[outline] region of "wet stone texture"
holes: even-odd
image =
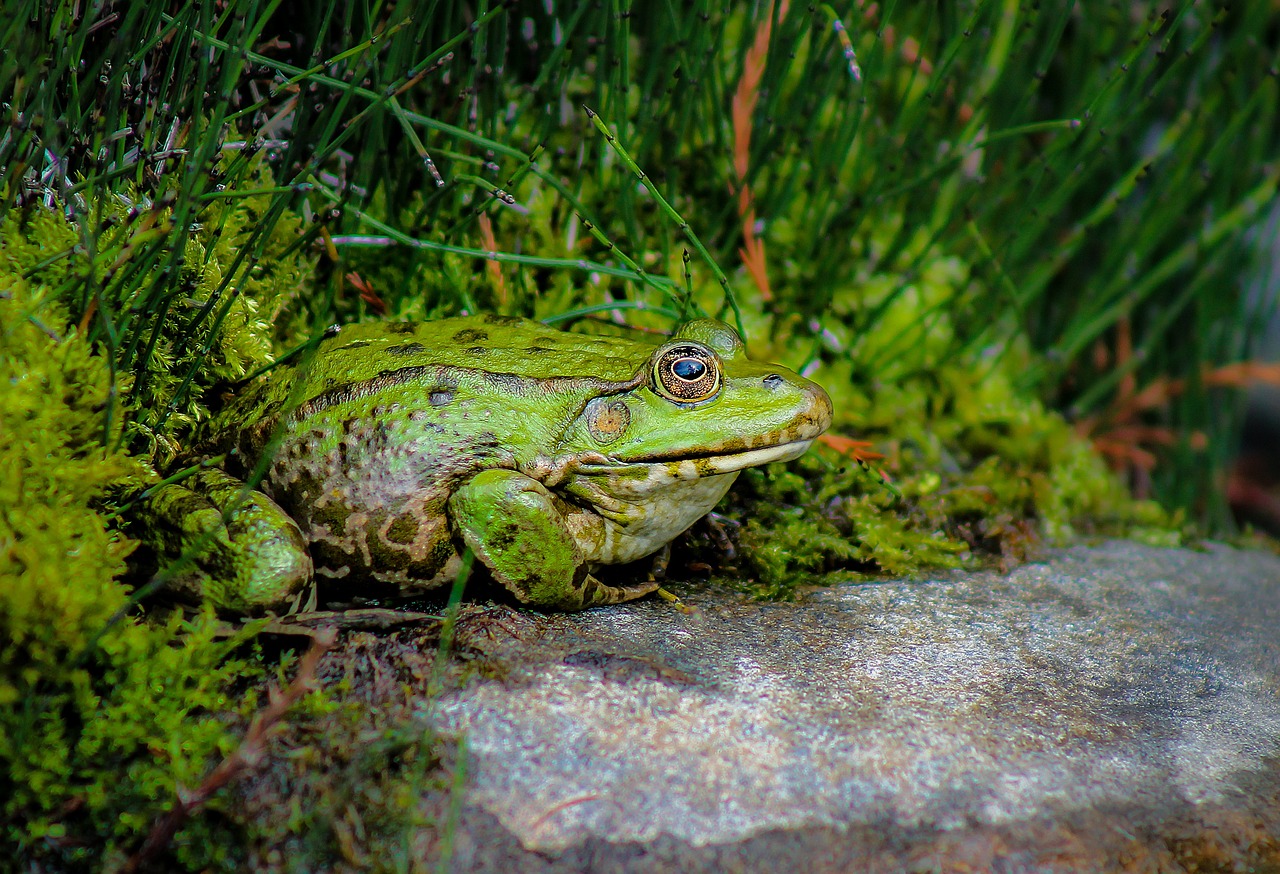
[[[710,589],[676,589],[697,612],[688,616],[657,600],[562,616],[510,611],[483,647],[494,678],[476,679],[447,694],[428,711],[442,730],[466,734],[468,784],[452,843],[455,871],[1136,871],[1233,870],[1280,871],[1280,558],[1216,546],[1201,552],[1112,543],[1067,550],[1008,574],[959,574],[927,581],[870,583],[815,591],[798,603],[757,604]]]

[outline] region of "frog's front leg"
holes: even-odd
[[[479,474],[451,496],[448,509],[456,532],[499,581],[521,601],[543,609],[571,610],[632,600],[657,589],[657,582],[647,582],[623,588],[604,585],[588,573],[583,553],[567,526],[552,494],[538,482],[522,474],[507,470],[489,470]]]
[[[211,468],[177,484],[166,485],[157,490],[140,511],[143,540],[171,559],[188,554],[192,560],[177,569],[169,585],[219,608],[239,612],[266,610],[286,611],[312,577],[312,563],[303,535],[295,522],[266,495],[256,491],[245,492],[245,484],[222,471]]]

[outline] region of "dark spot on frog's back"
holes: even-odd
[[[453,337],[453,341],[459,344],[468,344],[488,341],[488,335],[485,331],[473,329],[465,329],[456,333]]]
[[[369,341],[363,340],[356,340],[340,346],[336,346],[332,351],[340,351],[363,348],[371,345]]]
[[[492,525],[487,538],[487,547],[497,554],[508,550],[518,541],[520,532],[517,525],[508,523],[504,524]]]
[[[417,328],[417,323],[408,321],[401,321],[386,323],[385,331],[394,334],[410,334],[415,332]]]
[[[509,327],[518,326],[526,320],[518,317],[508,316],[504,316],[496,314],[488,314],[484,316],[485,324]]]
[[[466,353],[473,355],[483,355],[491,351],[487,348],[482,346],[474,346],[467,348]]]
[[[456,392],[449,388],[435,388],[429,394],[428,399],[431,406],[436,407],[447,405],[453,401]]]
[[[387,348],[386,353],[393,356],[401,356],[414,355],[423,352],[425,348],[421,343],[412,342]]]

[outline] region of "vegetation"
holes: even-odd
[[[119,419],[104,432],[103,408],[109,404],[114,388],[107,360],[66,327],[65,310],[42,289],[12,280],[0,300],[0,334],[5,340],[0,364],[0,431],[23,438],[0,441],[0,752],[4,842],[28,858],[51,856],[87,865],[112,861],[119,862],[120,841],[131,842],[184,786],[198,785],[209,759],[223,754],[235,742],[218,714],[244,706],[230,692],[232,682],[253,672],[245,659],[230,657],[240,640],[216,640],[212,614],[154,620],[125,615],[129,592],[119,581],[131,545],[110,529],[99,507],[109,490],[145,476],[144,464],[111,446],[117,439]],[[179,860],[195,868],[209,863],[210,848],[226,841],[199,842]],[[14,252],[7,238],[3,252]]]
[[[779,359],[825,384],[838,414],[828,446],[784,471],[750,472],[732,500],[744,586],[756,595],[786,597],[800,581],[951,565],[978,552],[1016,561],[1037,543],[1116,526],[1151,537],[1175,538],[1183,517],[1217,528],[1229,524],[1221,483],[1239,431],[1240,405],[1224,396],[1275,296],[1249,292],[1247,272],[1267,254],[1249,230],[1273,202],[1280,165],[1272,4],[1207,4],[1055,3],[662,5],[505,3],[302,4],[271,0],[70,3],[9,0],[0,25],[0,429],[0,513],[0,830],[22,864],[47,868],[121,866],[176,796],[234,751],[255,698],[237,693],[266,670],[243,636],[218,639],[213,616],[153,617],[124,573],[130,544],[118,527],[138,489],[170,471],[229,383],[254,375],[339,321],[488,310],[524,314],[585,331],[659,331],[700,310],[741,325],[754,357]],[[175,835],[172,861],[189,869],[232,864],[242,842],[212,839],[216,830],[254,829],[214,798]],[[388,726],[389,746],[435,761],[410,727]],[[853,458],[871,458],[895,482],[899,500]],[[1161,502],[1130,501],[1125,485]]]

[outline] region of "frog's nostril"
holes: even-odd
[[[777,374],[771,374],[763,378],[764,385],[771,390],[776,389],[783,384],[783,378]]]

